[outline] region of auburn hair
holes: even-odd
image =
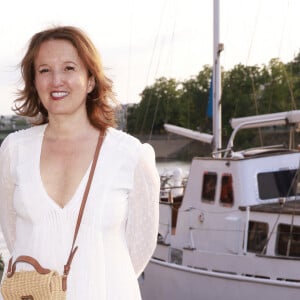
[[[38,54],[40,48],[43,43],[50,40],[65,40],[70,42],[76,49],[81,60],[82,60],[88,71],[89,76],[93,76],[95,80],[95,88],[87,95],[86,104],[87,113],[90,123],[95,127],[101,129],[105,129],[110,126],[114,127],[116,125],[115,114],[115,107],[117,103],[113,90],[113,83],[104,73],[104,68],[101,61],[100,55],[96,48],[90,39],[81,29],[71,26],[59,26],[36,33],[31,39],[26,53],[22,60],[20,65],[22,77],[24,83],[24,87],[18,91],[18,96],[14,103],[14,111],[19,115],[34,118],[33,123],[36,125],[48,123],[48,112],[42,104],[39,98],[35,85],[35,60]]]

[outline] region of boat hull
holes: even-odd
[[[254,278],[238,275],[230,274],[226,274],[196,269],[164,262],[154,259],[152,259],[145,270],[144,274],[140,279],[140,287],[143,300],[197,300],[201,299],[206,300],[215,300],[224,299],[237,300],[270,299],[274,300],[291,299],[295,299],[299,297],[300,293],[300,283]]]

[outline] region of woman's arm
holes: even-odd
[[[155,249],[157,240],[159,216],[159,197],[160,181],[155,162],[155,154],[153,148],[148,144],[143,144],[141,147],[140,157],[137,164],[134,175],[134,185],[129,197],[129,206],[128,219],[126,229],[126,236],[131,258],[137,277],[140,275],[149,261]]]
[[[14,185],[12,177],[11,166],[11,160],[10,137],[7,137],[1,145],[0,150],[0,221],[1,229],[3,233],[6,243],[8,249],[11,253],[14,243],[15,239],[15,228],[16,216],[15,211],[13,205],[13,199]]]

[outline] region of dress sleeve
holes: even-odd
[[[15,211],[13,205],[13,199],[14,185],[12,177],[11,168],[11,156],[9,144],[9,136],[3,142],[0,148],[0,221],[1,229],[5,239],[7,248],[11,254],[15,239],[15,228],[16,216]]]
[[[149,261],[153,253],[156,246],[158,230],[159,206],[159,197],[160,181],[157,169],[155,163],[155,156],[153,148],[148,144],[143,144],[141,153],[134,174],[134,185],[132,190],[129,195],[129,203],[128,218],[126,228],[126,238],[132,263],[137,277],[141,274]]]

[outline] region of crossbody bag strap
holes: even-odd
[[[68,259],[66,264],[64,267],[64,272],[63,276],[62,287],[64,291],[67,289],[67,277],[69,273],[72,261],[75,254],[78,248],[78,246],[75,247],[75,244],[78,233],[82,218],[85,206],[90,189],[94,173],[99,155],[102,144],[104,138],[104,134],[100,131],[98,140],[93,160],[85,190],[84,192],[82,201],[78,216],[73,239],[72,245]]]

